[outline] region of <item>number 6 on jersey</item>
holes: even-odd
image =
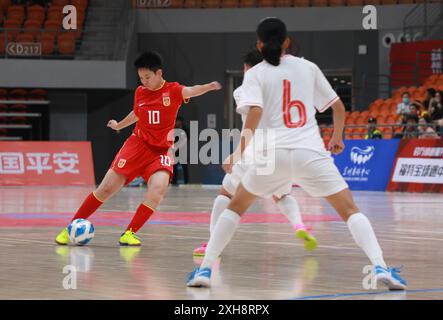
[[[306,123],[306,110],[305,106],[302,101],[298,100],[291,101],[291,84],[289,80],[284,80],[283,83],[284,90],[283,97],[283,113],[284,123],[286,127],[291,128],[296,128],[303,127]],[[296,108],[299,114],[299,120],[296,122],[293,121],[291,111],[292,108]]]

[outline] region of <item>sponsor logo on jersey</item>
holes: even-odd
[[[360,149],[359,147],[353,147],[351,150],[350,157],[352,162],[359,165],[367,163],[373,156],[375,151],[375,147],[373,146],[368,146],[364,149]]]
[[[117,166],[119,167],[117,168],[121,168],[120,169],[124,167],[126,163],[126,159],[120,159]]]
[[[170,98],[169,93],[164,93],[163,96],[163,105],[166,107],[170,106],[171,102]]]

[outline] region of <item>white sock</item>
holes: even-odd
[[[204,259],[201,265],[201,268],[211,268],[212,265],[232,238],[237,228],[240,221],[240,216],[232,210],[226,209],[220,216],[216,225],[211,235],[206,251]]]
[[[211,214],[210,227],[210,233],[212,234],[216,224],[219,218],[222,213],[228,206],[230,202],[230,199],[226,196],[222,195],[218,195],[214,201],[214,202]]]
[[[357,244],[366,254],[370,260],[373,265],[379,265],[385,268],[387,267],[385,262],[383,258],[383,254],[378,242],[375,234],[369,220],[364,214],[360,213],[355,214],[351,215],[347,222],[348,227],[354,239]]]
[[[293,226],[294,228],[299,224],[303,224],[303,221],[300,213],[300,209],[297,201],[294,197],[290,195],[287,195],[277,202],[277,204],[281,212],[282,213],[286,216]]]

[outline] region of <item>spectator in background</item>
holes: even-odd
[[[428,88],[426,91],[426,96],[424,102],[423,100],[423,105],[426,111],[429,109],[431,100],[433,100],[435,98],[436,90],[433,88]]]
[[[185,126],[183,117],[178,116],[176,120],[175,126],[176,132],[177,137],[176,137],[173,149],[178,160],[179,158],[180,154],[180,148],[187,146],[189,132]],[[187,163],[181,163],[178,161],[174,164],[174,171],[172,181],[173,186],[178,184],[178,179],[179,167],[181,167],[183,175],[184,184],[188,184],[189,179],[188,178],[188,167]]]
[[[441,91],[437,91],[439,92],[436,92],[435,98],[431,101],[428,113],[432,122],[433,121],[439,120],[443,118],[443,105],[442,98],[443,92]]]
[[[380,130],[377,129],[377,121],[375,118],[371,117],[368,120],[368,133],[365,135],[365,139],[383,139],[383,136]]]
[[[431,122],[429,116],[424,116],[426,117],[421,117],[419,120],[419,125],[418,129],[419,133],[419,138],[424,139],[432,139],[439,138],[439,136],[436,132],[432,126],[430,122]]]
[[[401,115],[406,114],[410,112],[410,95],[408,92],[404,92],[402,95],[402,102],[397,105],[397,114]]]
[[[413,102],[415,103],[410,104],[409,113],[408,111],[407,115],[413,115],[418,117],[421,113],[420,106],[417,102]],[[405,120],[407,120],[407,116],[406,115]]]
[[[419,134],[418,128],[417,127],[419,119],[417,115],[412,113],[406,116],[406,121],[405,126],[403,130],[403,138],[408,138],[406,139],[413,138],[418,138]]]

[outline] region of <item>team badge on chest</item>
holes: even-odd
[[[164,93],[163,96],[163,105],[166,107],[170,106],[171,102],[170,98],[169,93]]]

